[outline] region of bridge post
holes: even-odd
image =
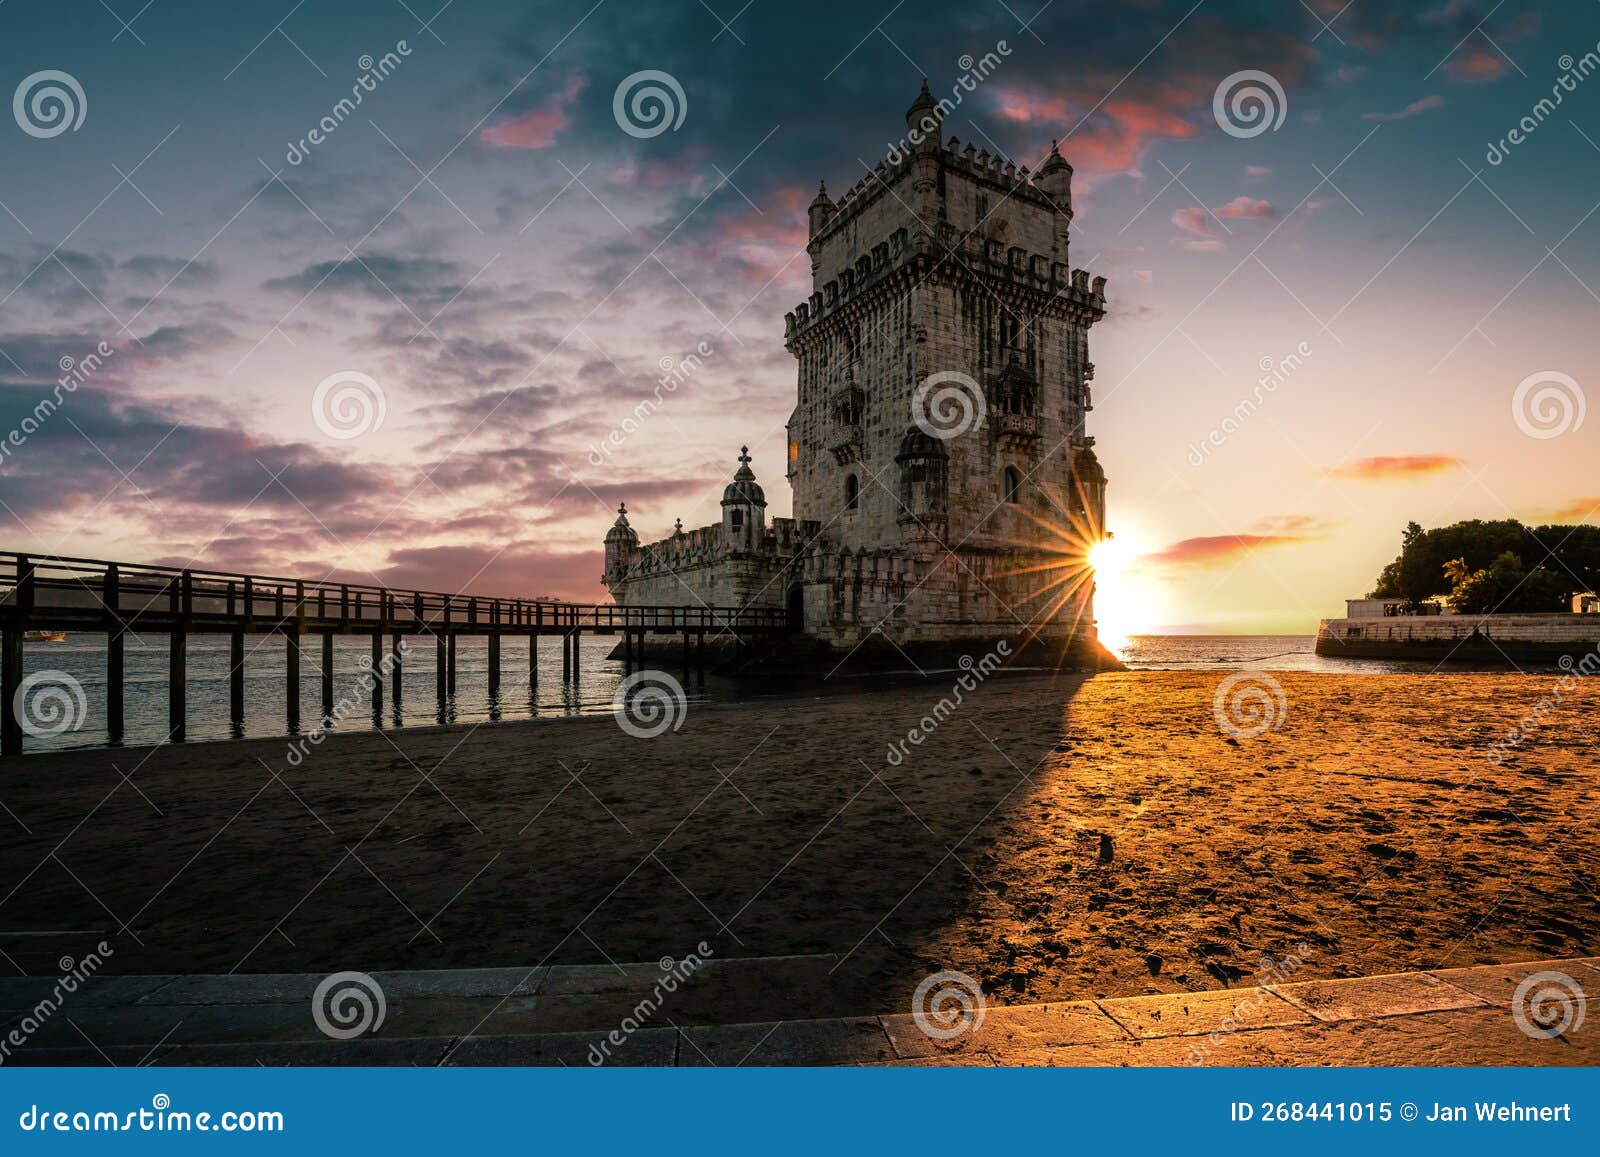
[[[436,634],[436,696],[438,704],[442,713],[447,697],[447,679],[446,662],[447,648],[446,637],[441,634]]]
[[[392,662],[391,673],[391,684],[393,705],[397,726],[399,723],[403,697],[403,664],[402,635],[397,632],[392,632],[390,637]]]
[[[374,726],[381,727],[383,703],[383,633],[380,628],[371,634],[370,651],[371,702]]]
[[[562,663],[562,672],[561,676],[563,685],[571,681],[571,636],[570,631],[564,631],[561,635]]]
[[[321,690],[323,727],[326,728],[331,723],[334,709],[334,634],[330,631],[323,634],[321,645]]]
[[[682,645],[682,665],[683,671],[686,677],[690,673],[691,667],[691,634],[686,628],[683,632]]]
[[[538,685],[538,666],[539,634],[535,632],[529,636],[529,677],[530,697],[536,692]]]
[[[488,694],[491,701],[498,700],[501,676],[500,663],[501,638],[498,633],[491,633],[488,637],[487,643],[488,655]]]
[[[300,724],[300,679],[301,639],[304,609],[304,587],[298,581],[295,585],[295,603],[292,615],[288,616],[285,624],[286,646],[286,715],[288,731],[292,734],[298,733]],[[282,588],[280,584],[279,591],[281,596]]]
[[[575,686],[580,679],[581,645],[581,628],[575,628],[572,634],[572,680]]]
[[[454,633],[450,633],[447,637],[447,659],[446,684],[449,697],[454,698],[457,686],[457,662],[458,636]]]
[[[24,627],[19,619],[13,621],[0,631],[0,697],[4,698],[0,705],[0,755],[12,756],[21,754],[23,749],[23,734],[16,701],[22,679]]]
[[[186,736],[186,659],[187,613],[189,606],[190,573],[184,570],[180,580],[169,583],[169,596],[170,610],[174,617],[169,640],[169,742],[183,742]]]
[[[229,680],[230,702],[230,725],[235,736],[241,735],[245,718],[244,697],[244,632],[236,629],[230,632],[230,671]]]
[[[105,614],[107,630],[107,735],[109,745],[121,744],[124,732],[124,638],[119,612],[119,572],[116,564],[109,564],[104,574],[101,599]]]

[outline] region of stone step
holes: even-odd
[[[552,992],[541,981],[474,1025],[446,1029],[443,1002],[472,1000],[458,995],[410,997],[403,1006],[426,1011],[403,1020],[412,1033],[394,1031],[396,1003],[378,1034],[344,1042],[285,1030],[273,1010],[297,1009],[300,1023],[308,1018],[303,1002],[262,1000],[255,1003],[135,1005],[134,1009],[222,1011],[236,1023],[231,1036],[215,1039],[227,1026],[203,1016],[204,1031],[184,1032],[181,1025],[153,1045],[117,1040],[44,1044],[23,1050],[16,1058],[25,1064],[298,1065],[921,1065],[1600,1064],[1600,1021],[1586,1018],[1588,997],[1600,989],[1600,959],[1591,957],[1284,984],[1280,986],[985,1008],[983,1018],[947,1040],[925,1033],[911,1013],[699,1024],[673,1021],[659,1010],[633,1028],[622,1021],[600,1028],[530,1029],[540,1023],[539,998],[637,997],[642,965],[627,979],[609,966],[610,978],[575,969],[560,978],[565,986],[586,991]],[[1510,1010],[1518,985],[1541,973],[1560,973],[1572,1012],[1570,1031],[1553,1038],[1524,1031]],[[829,957],[785,957],[723,962],[731,972],[819,966]],[[428,990],[470,988],[468,981],[434,978]]]

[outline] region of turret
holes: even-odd
[[[906,118],[909,139],[914,151],[924,147],[936,150],[941,138],[940,127],[943,118],[943,114],[924,80],[919,93],[907,111]]]
[[[749,466],[751,460],[747,445],[741,449],[740,464],[732,482],[726,487],[721,501],[725,542],[730,551],[755,551],[763,539],[766,502],[764,493]]]
[[[634,564],[638,550],[638,536],[628,522],[625,504],[619,504],[618,517],[606,535],[604,542],[604,573],[601,580],[610,587],[625,577]]]
[[[834,203],[826,192],[825,182],[819,182],[819,191],[808,209],[809,233],[811,237],[817,236],[831,220],[835,211]]]
[[[1044,162],[1033,175],[1033,184],[1048,194],[1060,210],[1070,218],[1073,214],[1071,199],[1072,166],[1058,153],[1058,142],[1053,140],[1049,154]]]

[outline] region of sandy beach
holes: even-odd
[[[1002,1004],[1213,989],[1261,974],[1263,957],[1296,959],[1295,980],[1594,953],[1600,945],[1593,822],[1600,799],[1595,723],[1600,687],[1580,681],[1497,766],[1490,750],[1555,687],[1553,676],[1276,674],[1287,707],[1278,729],[1235,739],[1218,726],[1212,698],[1224,672],[1130,672],[1080,676],[992,677],[893,765],[887,755],[950,689],[951,679],[843,697],[688,710],[679,731],[636,739],[605,718],[331,736],[292,766],[285,739],[53,754],[8,760],[0,776],[9,834],[0,852],[0,945],[18,968],[41,975],[103,938],[114,948],[105,972],[248,972],[465,967],[656,960],[707,943],[720,957],[834,953],[846,959],[808,1016],[898,1008],[917,979],[944,968],[970,972]]]

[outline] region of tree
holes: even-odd
[[[1530,529],[1516,520],[1471,520],[1425,531],[1413,520],[1403,531],[1401,553],[1383,569],[1369,598],[1403,599],[1414,603],[1443,594],[1459,609],[1471,607],[1475,613],[1567,610],[1573,593],[1600,588],[1600,526],[1549,524]]]

